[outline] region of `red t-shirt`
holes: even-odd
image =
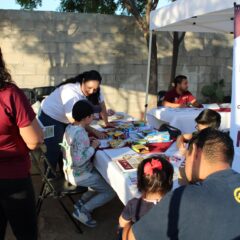
[[[192,92],[186,91],[184,94],[180,95],[177,93],[175,88],[172,89],[168,92],[165,94],[164,101],[167,101],[172,103],[181,104],[186,104],[190,103],[194,100],[197,99],[190,93]]]
[[[23,92],[16,86],[11,84],[3,90],[0,90],[0,179],[9,179],[24,178],[28,176],[31,165],[29,154],[29,150],[25,143],[20,135],[19,128],[25,127],[29,125],[33,120],[35,118],[35,114],[31,107],[31,106]]]

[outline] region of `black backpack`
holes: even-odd
[[[180,135],[182,134],[181,130],[179,130],[179,129],[168,124],[165,124],[165,123],[161,125],[158,130],[161,131],[168,131],[170,135],[171,140],[172,139],[175,139]]]

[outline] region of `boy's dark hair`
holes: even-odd
[[[183,80],[187,79],[188,78],[184,75],[179,75],[175,77],[174,81],[174,85],[176,88],[177,84],[181,84]]]
[[[92,105],[88,101],[84,100],[79,100],[81,101],[76,102],[73,107],[72,112],[72,116],[75,121],[80,121],[85,118],[92,115],[94,113],[94,109]]]
[[[191,153],[193,144],[195,144],[197,148],[203,149],[202,150],[208,160],[212,162],[220,161],[224,160],[223,161],[227,163],[231,166],[232,164],[233,159],[234,155],[234,148],[232,139],[230,138],[228,134],[217,130],[212,128],[207,128],[202,130],[191,139],[189,143],[189,147],[188,151]]]
[[[217,112],[213,110],[209,109],[205,109],[198,115],[196,119],[195,118],[196,123],[200,124],[207,125],[212,128],[217,129],[220,127],[221,121],[221,115]]]
[[[159,192],[163,194],[164,194],[171,190],[172,189],[173,181],[173,176],[174,170],[172,165],[164,156],[156,155],[158,156],[153,156],[144,160],[139,164],[137,174],[138,183],[137,184],[138,189],[140,192],[149,193],[155,193]],[[145,164],[150,163],[151,163],[152,159],[155,159],[162,163],[162,170],[157,169],[153,169],[153,173],[152,175],[148,175],[144,173],[144,168]]]

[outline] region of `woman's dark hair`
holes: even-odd
[[[209,125],[207,126],[211,128],[218,129],[220,127],[221,121],[221,115],[217,112],[213,110],[209,109],[205,109],[199,114],[195,120],[197,124]]]
[[[0,89],[3,89],[7,84],[12,83],[13,83],[12,78],[9,72],[6,68],[2,53],[1,48],[0,49]]]
[[[91,70],[82,73],[72,78],[70,78],[61,83],[57,86],[57,88],[64,85],[71,83],[80,83],[80,85],[83,83],[93,80],[98,81],[101,85],[102,78],[99,72],[95,70]],[[99,87],[96,92],[86,98],[90,101],[95,105],[97,105],[99,104],[100,96],[100,87]]]
[[[137,174],[138,183],[137,184],[138,189],[140,192],[149,193],[155,193],[159,192],[163,194],[164,194],[171,190],[172,189],[173,181],[173,176],[174,170],[172,164],[163,156],[158,156],[153,156],[144,160],[139,164]],[[159,161],[162,165],[162,169],[156,169],[158,168],[153,169],[153,173],[151,175],[147,174],[144,172],[144,168],[147,163],[151,163],[153,159]]]
[[[176,88],[177,84],[181,84],[183,80],[187,79],[188,78],[184,75],[180,75],[176,76],[173,83]]]
[[[95,105],[99,105],[100,103],[100,87],[99,87],[96,92],[92,94],[89,96],[87,96],[87,98],[91,103]]]

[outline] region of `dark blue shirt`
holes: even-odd
[[[142,218],[137,223],[133,225],[133,231],[136,239],[139,240],[178,239],[187,240],[227,240],[240,239],[240,174],[237,173],[230,169],[217,172],[209,176],[206,180],[199,184],[190,185],[176,189],[176,190],[168,194]]]

